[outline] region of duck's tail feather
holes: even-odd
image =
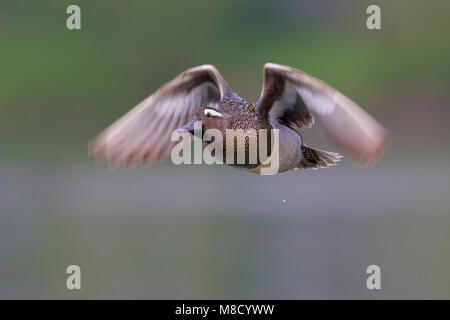
[[[340,154],[328,151],[317,149],[313,149],[303,144],[301,148],[302,148],[302,152],[303,156],[298,169],[317,168],[327,168],[334,165],[342,159],[342,157]]]

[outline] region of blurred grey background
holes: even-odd
[[[448,1],[233,1],[22,1],[0,1],[0,298],[27,298],[248,299],[309,299],[450,298],[450,260],[449,135],[450,25]],[[346,161],[332,169],[285,173],[274,176],[257,176],[222,166],[174,166],[170,161],[143,169],[111,171],[87,158],[87,141],[165,82],[187,68],[206,63],[215,64],[236,92],[249,100],[258,98],[261,89],[263,64],[270,61],[297,67],[327,82],[359,103],[390,130],[394,141],[380,162],[369,168],[355,166]],[[82,291],[70,291],[65,288],[67,265],[80,265],[82,273]],[[66,27],[66,7],[74,3],[81,7],[82,30],[69,32]],[[381,290],[366,289],[366,267],[372,264],[381,266]],[[380,5],[382,30],[366,30],[367,5]],[[314,129],[304,135],[310,145],[335,151]]]

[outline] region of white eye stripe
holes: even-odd
[[[223,117],[224,116],[220,113],[212,109],[204,109],[204,115],[207,116]]]

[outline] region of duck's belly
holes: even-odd
[[[278,129],[279,136],[278,161],[277,165],[275,151],[276,153],[276,147],[271,148],[273,149],[270,165],[261,164],[254,168],[246,170],[249,172],[260,174],[273,174],[283,172],[299,166],[302,155],[301,147],[302,143],[302,138],[299,133],[287,127],[282,125],[274,119],[271,124],[274,129]]]

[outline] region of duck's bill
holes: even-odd
[[[194,134],[194,126],[195,122],[200,121],[201,121],[199,117],[196,115],[192,117],[186,125],[178,129],[178,131],[187,131],[191,133],[192,134]]]

